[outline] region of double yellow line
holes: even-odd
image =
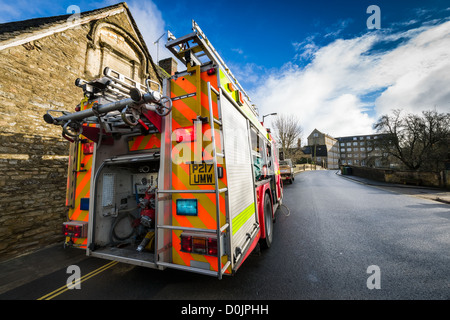
[[[38,300],[50,300],[55,297],[67,291],[72,289],[77,285],[86,280],[87,280],[112,267],[118,263],[118,261],[111,261],[111,262],[85,275],[73,283],[69,285],[65,285],[37,299]]]

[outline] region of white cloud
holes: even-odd
[[[244,53],[242,49],[238,48],[232,48],[231,51],[235,52],[241,55]]]
[[[152,57],[156,64],[158,60],[174,56],[165,47],[167,40],[167,32],[165,23],[162,17],[162,13],[154,3],[150,0],[140,1],[135,0],[127,2],[128,6],[144,39]],[[153,43],[158,40],[164,33],[164,36],[159,40],[159,44]]]
[[[315,128],[336,137],[348,135],[372,133],[372,125],[381,114],[390,113],[393,108],[402,108],[409,112],[418,112],[436,107],[441,112],[450,112],[450,58],[449,54],[450,42],[450,21],[436,26],[429,25],[403,32],[394,33],[390,30],[380,30],[347,40],[339,39],[321,48],[306,47],[307,53],[311,58],[311,62],[303,69],[289,63],[275,73],[270,74],[260,86],[253,90],[253,97],[259,108],[261,115],[273,112],[295,114],[301,119],[305,137]],[[372,94],[372,102],[365,99]],[[385,49],[390,44],[395,48]],[[391,42],[401,40],[401,44]]]

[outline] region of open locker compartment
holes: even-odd
[[[91,215],[90,219],[93,223],[89,233],[89,255],[123,262],[151,267],[156,267],[155,254],[156,237],[155,232],[155,222],[157,207],[156,194],[160,165],[160,158],[158,152],[153,154],[129,155],[107,159],[103,162],[94,178],[93,205],[90,209]]]

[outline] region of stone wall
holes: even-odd
[[[61,137],[61,128],[44,123],[42,117],[48,109],[54,109],[72,111],[82,96],[82,91],[74,86],[75,79],[84,75],[84,65],[88,26],[73,30],[69,30],[18,46],[0,51],[0,110],[0,261],[14,256],[32,251],[63,240],[61,225],[66,216],[65,195],[67,159],[69,143]]]
[[[67,211],[65,204],[67,166],[69,143],[61,135],[61,128],[44,122],[43,115],[50,109],[73,111],[82,98],[82,90],[73,84],[78,77],[88,80],[99,77],[106,63],[113,61],[131,77],[137,77],[139,81],[150,75],[151,79],[156,79],[155,69],[147,68],[149,63],[138,40],[132,37],[134,30],[130,25],[128,15],[123,13],[47,36],[24,44],[8,48],[0,51],[0,230],[0,261],[63,241],[61,223],[66,220]],[[95,59],[99,54],[104,59],[99,62]],[[127,59],[127,49],[132,50]],[[119,48],[119,52],[115,55],[115,48]],[[121,43],[115,47],[114,41]]]
[[[411,185],[448,188],[450,185],[446,184],[445,179],[442,174],[431,172],[409,171],[399,171],[387,169],[371,168],[365,167],[351,166],[347,166],[352,168],[352,173],[353,175],[377,181],[392,183],[397,184]]]

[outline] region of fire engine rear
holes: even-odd
[[[84,97],[73,113],[49,110],[43,119],[48,123],[62,126],[63,137],[70,141],[66,204],[69,209],[68,221],[63,224],[66,246],[74,246],[86,249],[86,255],[159,269],[172,268],[215,276],[221,279],[224,274],[234,274],[259,243],[268,248],[273,240],[273,222],[277,209],[281,206],[283,194],[276,143],[258,119],[258,112],[248,96],[197,24],[193,20],[193,32],[177,39],[170,32],[167,47],[187,68],[165,80],[163,85],[149,80],[143,85],[109,68],[105,69],[102,78],[90,81],[77,79],[75,85],[83,89]]]

